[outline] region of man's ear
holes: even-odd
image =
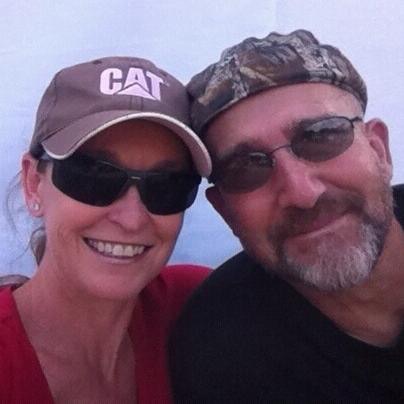
[[[38,160],[32,157],[30,153],[25,153],[22,158],[22,162],[21,179],[25,201],[28,209],[31,215],[38,217],[42,215],[42,211],[40,189],[40,185],[43,178],[43,174],[38,171]]]
[[[388,129],[386,125],[382,120],[378,119],[373,119],[365,123],[367,133],[369,140],[370,144],[375,151],[379,157],[381,161],[384,161],[391,165],[392,164],[392,160],[389,146],[389,142]]]
[[[231,218],[228,209],[227,205],[224,200],[223,197],[222,193],[220,191],[216,186],[212,186],[212,187],[207,188],[205,192],[206,197],[211,204],[214,208],[222,217],[229,226],[231,228],[232,228],[231,223]]]
[[[231,230],[234,235],[238,238],[240,238],[240,234],[237,230],[238,228],[237,223],[233,220],[234,216],[229,209],[229,203],[223,198],[223,194],[221,192],[215,185],[211,187],[206,189],[205,193],[208,200],[214,208],[222,217]]]
[[[388,129],[386,125],[382,120],[378,119],[373,119],[365,123],[366,128],[366,132],[369,140],[369,144],[375,152],[377,156],[382,167],[384,167],[386,176],[390,178],[392,177],[392,160],[389,146],[389,142]]]

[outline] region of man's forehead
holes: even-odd
[[[280,141],[288,141],[293,134],[294,128],[309,121],[332,116],[345,116],[349,118],[362,115],[362,109],[360,104],[354,96],[348,92],[334,86],[322,83],[304,83],[264,91],[241,101],[220,114],[211,122],[204,136],[204,140],[213,158],[221,158],[242,146],[247,145],[257,149],[270,149]]]
[[[315,119],[328,116],[362,116],[362,109],[357,99],[350,93],[332,85],[321,83],[306,83],[282,87],[264,91],[241,101],[219,114],[209,125],[204,136],[204,140],[212,154],[221,154],[226,150],[233,148],[243,142],[250,142],[269,141],[271,137],[281,134],[285,135],[303,120]]]

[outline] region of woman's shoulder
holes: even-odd
[[[183,306],[193,292],[204,280],[212,271],[208,268],[196,265],[173,265],[164,268],[158,276],[146,286],[139,296],[134,310],[131,328],[137,335],[138,342],[143,340],[139,333],[144,333],[149,341],[152,334],[156,339],[165,339],[168,331],[172,326]]]
[[[28,341],[18,311],[13,295],[13,291],[18,285],[8,285],[6,286],[0,286],[0,349],[6,349],[7,351],[15,349],[18,350],[23,346],[28,345]]]
[[[25,403],[32,402],[34,396],[35,402],[48,403],[52,402],[49,390],[46,381],[34,350],[23,328],[13,296],[12,291],[15,286],[0,286],[0,378],[1,382],[0,395],[0,403]]]
[[[212,271],[212,269],[205,266],[198,265],[194,264],[176,264],[174,265],[170,265],[164,268],[160,274],[160,276],[165,282],[174,284],[174,286],[185,285],[183,286],[190,285],[188,286],[196,285],[203,281]]]
[[[23,344],[24,338],[22,338],[24,331],[21,324],[12,293],[12,285],[0,286],[0,378],[2,381],[2,391],[0,395],[1,401],[5,398],[4,394],[11,388],[11,380],[16,378],[15,370],[22,362],[21,358],[23,357],[27,347]],[[21,365],[19,372],[23,369]]]
[[[9,319],[14,317],[18,314],[15,308],[15,303],[12,294],[12,287],[11,283],[6,285],[0,285],[0,325],[4,327],[5,324],[8,323]],[[0,333],[0,337],[1,335],[4,333]]]
[[[10,274],[8,275],[1,275],[0,278],[0,287],[7,285],[14,285],[12,284],[18,285],[22,284],[29,280],[29,278],[23,275],[15,274]]]
[[[141,294],[140,300],[144,302],[152,302],[156,306],[160,304],[167,309],[171,308],[175,310],[182,306],[183,304],[197,287],[208,277],[212,270],[207,267],[198,265],[184,264],[179,265],[170,265],[164,268],[158,276],[153,281],[148,284]]]

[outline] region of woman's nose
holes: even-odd
[[[135,186],[130,186],[124,194],[116,201],[110,205],[109,214],[109,219],[112,221],[129,230],[135,230],[148,224],[150,220],[150,213],[142,201],[139,192]]]

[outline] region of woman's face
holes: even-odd
[[[73,293],[83,292],[100,297],[118,299],[127,299],[137,294],[159,273],[171,254],[182,224],[183,213],[167,215],[154,215],[147,210],[140,199],[136,187],[131,186],[124,195],[107,207],[90,206],[79,202],[65,195],[54,186],[51,179],[51,164],[45,173],[39,174],[36,194],[40,202],[47,238],[46,249],[39,269],[65,288],[70,286]],[[190,170],[191,162],[188,150],[178,137],[168,129],[155,123],[139,120],[118,124],[97,135],[82,146],[80,152],[109,161],[119,166],[129,169],[146,171],[153,170]]]

